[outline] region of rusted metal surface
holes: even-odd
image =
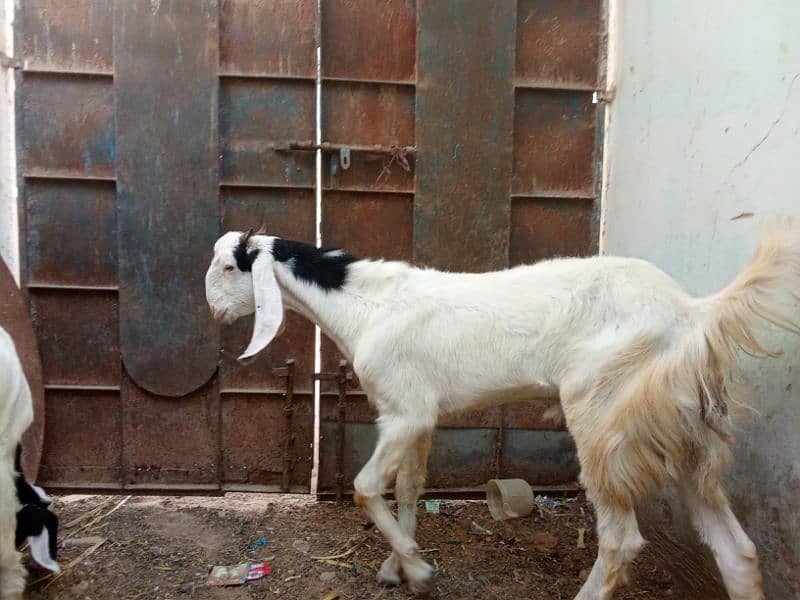
[[[586,256],[596,253],[597,236],[595,230],[595,208],[592,200],[575,199],[517,198],[512,205],[510,240],[510,261],[512,265],[533,263],[539,260],[560,256]]]
[[[577,481],[579,469],[574,443],[569,433],[565,431],[540,431],[520,429],[505,429],[505,435],[503,457],[503,478],[521,478],[527,481],[546,485],[565,484]]]
[[[349,169],[342,169],[338,157],[334,154],[323,156],[322,166],[323,170],[323,190],[332,190],[405,192],[413,194],[415,187],[414,167],[415,163],[414,153],[406,152],[405,159],[409,168],[398,162],[392,154],[377,153],[370,151],[351,150],[351,163]]]
[[[230,490],[281,491],[284,486],[287,454],[285,446],[286,438],[286,413],[287,399],[284,392],[271,393],[241,392],[222,394],[222,475],[224,488]],[[311,471],[313,462],[313,430],[314,408],[313,396],[307,393],[294,393],[292,401],[292,416],[290,457],[292,462],[289,474],[288,491],[295,493],[305,493],[309,491]]]
[[[46,394],[46,427],[40,479],[45,486],[70,487],[116,488],[121,487],[121,468],[123,440],[122,427],[122,408],[118,391],[47,389]],[[175,436],[174,431],[167,436]]]
[[[313,377],[320,382],[327,381],[336,381],[338,392],[336,404],[336,441],[334,462],[336,471],[334,476],[336,499],[340,504],[343,500],[345,487],[345,462],[347,406],[348,402],[347,394],[349,382],[353,379],[353,374],[349,371],[346,360],[340,360],[337,371],[315,373]],[[324,458],[326,464],[330,462],[330,454]],[[320,463],[322,464],[323,459],[321,454]]]
[[[356,390],[357,381],[353,373],[353,380],[348,389],[347,399],[348,403],[347,408],[347,421],[355,423],[374,423],[378,415],[374,407],[370,404],[366,395],[362,392]],[[338,392],[336,383],[326,386],[330,391],[322,393],[320,401],[320,421],[336,421],[338,417],[337,411],[338,407]]]
[[[497,476],[496,466],[497,430],[483,428],[435,429],[428,466],[427,489],[466,488],[479,489],[489,479]],[[502,466],[499,477],[508,478],[520,477],[536,485],[558,485],[572,487],[578,476],[578,466],[573,443],[568,433],[562,432],[505,429],[502,445]],[[377,425],[348,422],[345,426],[344,480],[346,492],[352,491],[352,481],[371,455],[377,441]],[[319,488],[321,493],[335,489],[335,469],[323,457],[336,456],[337,422],[321,422],[321,432]]]
[[[114,80],[109,77],[84,77],[65,75],[25,73],[20,94],[23,127],[22,152],[22,164],[25,175],[110,178],[114,176],[114,163],[116,155],[116,143],[114,127]]]
[[[602,0],[518,0],[517,29],[516,77],[517,85],[529,85],[558,88],[580,86],[590,89],[597,85],[599,51],[601,38],[601,16]]]
[[[592,103],[592,94],[587,92],[517,89],[514,123],[514,164],[513,193],[518,195],[595,197],[596,193],[595,174],[595,147],[596,105]]]
[[[414,257],[416,262],[450,270],[480,271],[505,267],[507,263],[510,179],[514,104],[513,75],[516,17],[514,0],[487,2],[473,0],[455,5],[434,0],[419,0],[418,5],[418,78],[416,111],[417,189],[415,201]]]
[[[323,0],[321,4],[322,12],[322,77],[335,77],[351,79],[401,81],[414,83],[416,56],[416,9],[414,0]]]
[[[565,425],[563,415],[560,409],[560,402],[558,398],[537,399],[526,402],[511,403],[504,406],[503,422],[506,429],[563,430]]]
[[[27,253],[28,285],[50,285],[117,286],[117,224],[115,187],[113,182],[33,179],[28,181],[25,187],[25,205],[27,226],[25,247]]]
[[[412,146],[383,146],[378,144],[372,145],[354,145],[336,143],[324,142],[318,144],[310,141],[290,141],[286,143],[277,145],[275,149],[279,151],[288,151],[299,150],[310,151],[321,150],[327,153],[339,153],[352,150],[362,152],[366,154],[387,155],[398,153],[413,155],[416,149]],[[345,169],[349,168],[349,165],[341,167]]]
[[[283,366],[288,358],[295,360],[295,385],[298,390],[310,391],[314,362],[314,329],[311,323],[297,314],[286,311],[286,330],[256,358],[244,367],[236,359],[248,343],[252,330],[252,318],[243,318],[232,325],[222,327],[222,352],[220,358],[220,379],[222,390],[267,390],[277,392],[284,388],[284,381],[271,370]],[[312,243],[315,237],[315,200],[313,190],[244,188],[225,187],[222,191],[222,230],[244,230],[264,223],[270,235]]]
[[[221,81],[220,95],[219,134],[222,159],[221,170],[222,182],[226,184],[248,184],[313,187],[315,180],[315,159],[312,152],[278,152],[274,146],[284,145],[286,141],[312,139],[314,135],[315,113],[315,90],[313,81],[291,81],[276,79],[226,78]]]
[[[37,70],[69,71],[110,73],[113,69],[114,60],[112,34],[112,18],[114,3],[94,0],[29,0],[17,3],[15,26],[20,32],[16,42],[17,53],[25,57],[28,62],[27,68]]]
[[[0,259],[0,327],[6,330],[13,340],[31,392],[34,415],[34,421],[23,436],[22,467],[27,480],[33,482],[37,480],[42,452],[45,417],[45,405],[41,363],[36,337],[25,300],[5,262]]]
[[[313,78],[315,74],[315,32],[316,0],[274,0],[254,2],[250,0],[224,0],[220,6],[220,70],[224,73],[231,73],[266,76],[288,76]]]
[[[32,319],[37,335],[42,363],[44,385],[104,386],[118,386],[120,382],[120,368],[117,295],[112,291],[97,291],[61,289],[32,289],[30,293],[30,308]]]
[[[206,384],[216,370],[220,334],[208,311],[204,291],[204,276],[209,252],[219,233],[217,106],[218,6],[215,0],[186,3],[161,3],[155,11],[148,3],[117,3],[114,16],[116,119],[118,149],[116,167],[119,219],[120,334],[122,358],[128,373],[138,385],[156,394],[176,397],[188,394]],[[165,106],[169,109],[154,111],[153,106]]]
[[[283,469],[281,483],[281,491],[288,492],[290,484],[294,460],[293,451],[293,431],[292,427],[293,423],[294,403],[294,360],[291,359],[286,361],[286,366],[275,370],[279,371],[279,375],[285,378],[286,382],[285,402],[284,406],[283,457]]]
[[[414,146],[414,117],[415,95],[413,86],[340,81],[325,81],[323,85],[322,102],[322,124],[323,140],[330,142],[357,145]]]
[[[505,426],[505,406],[500,406],[499,409],[500,414],[499,423],[496,431],[495,454],[494,468],[495,478],[500,478],[503,471],[503,457],[505,433],[504,434]]]
[[[156,488],[178,484],[205,484],[218,487],[220,475],[220,396],[215,378],[189,395],[178,399],[152,394],[138,386],[127,375],[122,381],[121,393],[122,405],[122,434],[125,441],[123,453],[123,477],[126,486],[152,487]]]

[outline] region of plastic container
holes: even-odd
[[[532,511],[535,504],[533,490],[527,482],[521,479],[492,479],[486,483],[486,499],[492,517],[497,521],[528,516]]]

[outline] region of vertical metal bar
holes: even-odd
[[[336,482],[336,499],[338,503],[343,503],[344,483],[344,462],[345,440],[346,397],[347,385],[347,364],[345,360],[341,360],[339,366],[337,379],[339,395],[337,403],[337,439],[336,462],[337,467]]]
[[[281,488],[285,493],[289,491],[294,460],[292,440],[293,442],[292,424],[294,407],[293,403],[294,387],[294,373],[295,361],[289,358],[286,362],[286,386],[284,410],[284,427],[283,468]]]
[[[497,434],[495,450],[495,478],[500,478],[502,474],[502,460],[504,441],[505,405],[501,405],[499,408],[499,424],[497,428]]]

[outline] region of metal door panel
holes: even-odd
[[[315,115],[315,90],[313,81],[226,77],[220,82],[220,141],[222,160],[222,183],[232,185],[254,184],[313,188],[315,179],[315,161],[313,152],[293,152],[275,148],[291,140],[313,140]]]
[[[23,79],[19,99],[24,136],[21,141],[23,174],[27,176],[58,177],[113,178],[116,149],[113,118],[114,112],[113,80],[109,77],[79,76],[64,74],[27,73]]]
[[[123,438],[125,442],[123,454],[123,480],[127,488],[144,488],[167,489],[177,486],[190,486],[196,489],[215,489],[219,486],[220,466],[220,398],[216,377],[199,389],[181,398],[174,398],[151,394],[138,386],[128,377],[124,377],[121,390]]]
[[[315,38],[316,4],[315,0],[275,0],[254,2],[250,0],[224,0],[220,7],[220,72],[226,74],[241,74],[265,76],[306,77],[313,79],[315,72]]]
[[[90,72],[111,73],[113,69],[113,47],[112,28],[113,2],[93,0],[26,0],[17,3],[16,28],[19,34],[16,44],[18,53],[27,58],[27,69],[78,72]]]
[[[597,119],[591,93],[584,92],[524,89],[517,89],[514,128],[514,168],[513,193],[517,195],[594,197],[596,193],[595,178],[595,128]]]
[[[115,187],[113,182],[35,179],[29,180],[25,190],[28,284],[32,286],[43,285],[60,285],[114,287],[117,283],[117,227]]]
[[[118,386],[120,382],[120,370],[117,297],[114,291],[79,291],[41,288],[30,290],[30,307],[32,319],[39,343],[45,386]]]
[[[119,393],[115,391],[76,389],[51,389],[46,390],[46,424],[40,481],[43,486],[69,487],[120,488],[123,438],[121,424],[121,410]]]
[[[512,205],[510,236],[510,265],[528,264],[556,256],[588,256],[597,252],[597,215],[593,201],[589,199],[516,198]]]
[[[284,461],[284,439],[286,434],[285,399],[282,394],[230,393],[223,395],[222,408],[222,465],[224,486],[244,489],[249,486],[276,491],[281,489]],[[313,396],[309,394],[295,394],[293,400],[293,411],[291,431],[291,469],[288,492],[308,492],[313,462],[313,415],[314,409]]]
[[[528,82],[533,85],[557,88],[571,88],[596,89],[599,73],[598,64],[600,56],[601,34],[601,3],[597,0],[518,0],[516,76],[518,82]]]
[[[455,271],[480,271],[500,269],[506,266],[508,253],[508,232],[514,97],[513,78],[516,17],[516,1],[506,0],[489,3],[475,0],[454,5],[433,0],[421,0],[418,4],[418,81],[416,124],[417,132],[417,193],[415,199],[415,260],[422,264]]]
[[[401,146],[412,145],[414,141],[414,86],[342,81],[325,81],[322,96],[322,127],[325,141],[358,146],[380,145],[385,146],[397,145]]]
[[[337,78],[415,82],[416,9],[414,0],[324,0],[322,4],[322,47],[323,63],[322,72],[324,78]]]
[[[122,358],[129,376],[141,387],[163,396],[183,396],[206,384],[217,369],[219,334],[206,305],[203,281],[210,249],[219,233],[217,106],[218,18],[216,0],[150,5],[122,1],[115,4],[114,20],[116,116],[118,152],[116,164],[120,233],[120,333]]]

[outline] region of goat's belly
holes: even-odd
[[[487,391],[476,391],[472,395],[457,398],[453,397],[447,398],[441,407],[443,413],[448,414],[457,413],[462,411],[479,409],[517,401],[532,401],[556,397],[559,391],[555,387],[535,384]]]

